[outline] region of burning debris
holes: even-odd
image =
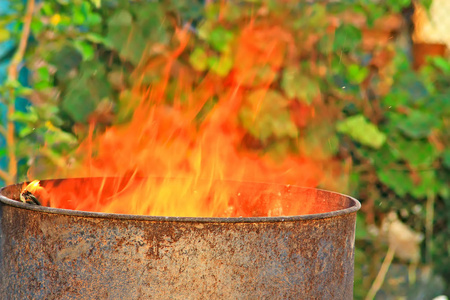
[[[38,199],[34,194],[35,193],[40,189],[42,189],[42,188],[39,184],[39,180],[34,180],[24,188],[20,194],[20,200],[24,203],[26,203],[34,205],[41,205],[41,203]]]

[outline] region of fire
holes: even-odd
[[[38,180],[34,180],[32,181],[22,189],[22,192],[27,191],[34,194],[34,193],[43,188],[40,185],[40,181]]]
[[[45,189],[39,185],[40,181],[36,180],[34,180],[29,184],[23,187],[20,193],[19,197],[21,202],[36,205],[42,205],[42,204],[38,198],[39,197],[44,196],[47,200],[48,196]]]
[[[91,126],[89,138],[83,142],[78,150],[81,159],[78,164],[61,172],[61,177],[100,177],[95,186],[82,185],[67,181],[44,185],[48,197],[43,204],[53,207],[87,211],[163,216],[203,217],[276,216],[308,213],[307,203],[302,203],[302,199],[294,199],[293,210],[281,205],[278,197],[267,196],[271,191],[261,191],[261,197],[245,194],[245,189],[234,183],[227,183],[227,180],[283,183],[315,188],[323,175],[321,162],[301,154],[290,154],[282,160],[273,158],[259,149],[253,150],[245,142],[248,136],[239,120],[240,108],[250,103],[249,97],[257,97],[257,102],[251,105],[251,122],[258,119],[262,108],[270,98],[265,95],[272,93],[270,85],[276,80],[275,76],[256,79],[258,75],[252,67],[266,65],[277,72],[289,43],[289,36],[279,28],[256,28],[251,24],[244,31],[240,41],[236,46],[236,59],[243,60],[223,79],[212,73],[208,73],[199,85],[194,85],[191,75],[192,71],[178,61],[179,57],[188,52],[189,36],[186,30],[178,30],[175,35],[179,43],[171,54],[149,60],[137,68],[134,75],[135,85],[131,92],[133,101],[125,103],[135,109],[130,123],[112,126],[97,134]],[[158,71],[162,76],[160,81],[149,86],[144,83],[144,76]],[[251,80],[261,80],[257,94],[250,95],[248,87]],[[39,181],[34,181],[27,187],[31,192],[39,187]],[[171,75],[177,78],[177,87],[168,86]],[[274,38],[267,39],[265,33]],[[209,111],[205,107],[213,107]]]

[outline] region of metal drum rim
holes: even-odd
[[[315,190],[347,198],[350,202],[350,207],[325,213],[302,215],[271,217],[232,217],[228,218],[218,217],[175,217],[155,216],[124,214],[93,212],[38,206],[26,204],[16,200],[10,199],[2,195],[2,191],[11,186],[7,186],[0,189],[0,202],[6,205],[18,208],[37,212],[86,218],[94,218],[137,221],[170,222],[199,223],[265,223],[288,222],[311,220],[317,220],[347,215],[357,212],[361,207],[360,202],[356,199],[347,195],[322,189],[312,188],[291,185],[291,187],[299,188],[305,190]],[[261,182],[252,182],[247,181],[239,183],[252,184],[268,184],[276,186],[283,186],[282,184]],[[89,179],[87,178],[67,178],[70,179]],[[234,182],[238,183],[238,181],[224,180],[225,181]],[[45,181],[51,181],[51,179]]]

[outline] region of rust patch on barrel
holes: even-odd
[[[360,204],[348,197],[330,192],[319,191],[314,193],[321,205],[331,201],[335,207],[342,207],[335,213],[294,217],[230,219],[170,218],[123,216],[66,211],[44,208],[33,208],[4,197],[14,195],[14,191],[5,188],[0,193],[0,228],[0,294],[3,299],[23,299],[30,298],[53,299],[71,298],[82,299],[252,299],[353,299],[353,257],[356,214]]]

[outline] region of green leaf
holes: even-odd
[[[18,96],[28,96],[32,94],[33,93],[33,89],[26,87],[21,87],[17,89],[16,92]]]
[[[189,57],[189,61],[195,70],[199,71],[203,71],[207,68],[208,64],[208,57],[206,53],[202,48],[196,47]]]
[[[231,70],[233,66],[233,61],[229,55],[228,55],[223,54],[220,58],[218,58],[214,56],[208,58],[207,62],[209,67],[210,67],[211,71],[222,77],[226,76]]]
[[[9,78],[3,83],[5,87],[15,89],[20,88],[22,86],[20,82],[17,80],[9,79]]]
[[[33,19],[30,25],[31,30],[33,34],[38,35],[42,32],[45,26],[41,20],[35,20]]]
[[[336,127],[337,131],[348,135],[358,142],[362,144],[373,148],[378,149],[385,143],[386,139],[386,135],[382,132],[372,123],[366,120],[363,115],[356,115],[346,118],[345,120],[338,122]]]
[[[293,24],[293,28],[297,30],[313,30],[316,32],[320,32],[320,30],[326,27],[328,23],[326,7],[323,3],[315,3],[308,6],[305,10],[306,14],[304,13],[301,15],[303,16],[296,19]]]
[[[175,1],[167,2],[170,3],[169,10],[176,12],[181,20],[199,20],[205,16],[205,6],[207,7],[210,5],[205,5],[205,2],[197,0],[196,1],[186,0],[179,0]],[[161,6],[161,2],[157,1],[153,1],[159,4]],[[163,6],[167,6],[164,3]],[[228,2],[227,5],[228,7]]]
[[[434,193],[438,192],[439,188],[439,184],[436,180],[436,172],[433,170],[427,170],[425,171],[419,171],[418,173],[420,180],[418,184],[414,184],[412,189],[411,191],[411,195],[416,198],[424,198],[430,193]]]
[[[50,74],[48,68],[45,66],[37,69],[37,71],[36,71],[38,75],[40,80],[43,81],[47,82],[50,81]]]
[[[369,160],[375,167],[380,168],[389,168],[395,164],[400,163],[399,159],[398,154],[395,150],[389,147],[386,142],[381,148],[375,150],[370,148],[364,148],[362,147],[358,148],[358,152],[363,156]]]
[[[430,10],[431,6],[433,2],[433,0],[419,0],[421,1],[417,1],[422,5],[423,5],[426,10]]]
[[[57,80],[64,82],[68,81],[73,79],[73,74],[77,74],[79,66],[82,61],[82,57],[79,51],[73,47],[65,46],[61,50],[54,52],[52,52],[49,61],[50,64],[56,66],[56,71],[55,76]]]
[[[74,9],[72,19],[74,24],[78,25],[82,25],[86,20],[85,15],[81,9]]]
[[[146,44],[149,38],[145,38],[143,31],[148,30],[141,24],[137,24],[133,22],[132,16],[128,11],[122,10],[115,13],[108,21],[108,28],[107,39],[109,42],[109,46],[118,51],[122,59],[127,60],[136,65],[140,62],[143,53],[146,47]]]
[[[413,182],[408,170],[380,169],[376,171],[381,182],[393,190],[398,196],[403,197],[409,194],[416,198],[424,198],[430,193],[435,193],[439,191],[440,186],[436,178],[436,173],[434,170],[418,171],[417,173],[419,182]]]
[[[209,20],[206,20],[198,26],[198,33],[199,37],[203,40],[207,40],[211,33],[213,29],[213,22]]]
[[[279,138],[296,138],[298,134],[297,128],[293,122],[288,107],[289,101],[278,92],[274,90],[258,89],[247,96],[241,109],[239,115],[240,121],[249,133],[263,142],[267,142],[269,138],[273,136]]]
[[[12,22],[18,19],[20,17],[16,14],[10,14],[6,15],[2,15],[0,19],[0,28],[1,28],[5,27]]]
[[[390,8],[395,12],[397,13],[401,11],[404,8],[410,5],[411,4],[411,0],[387,0],[387,3]]]
[[[90,13],[87,18],[87,24],[90,26],[94,26],[100,24],[101,24],[102,20],[101,16],[98,14],[94,13]]]
[[[437,126],[439,122],[433,115],[423,112],[417,110],[413,110],[408,116],[397,123],[398,128],[406,135],[409,137],[417,139],[426,137],[430,134],[432,129]]]
[[[221,6],[219,3],[211,2],[207,4],[209,5],[205,5],[205,17],[208,19],[214,19],[219,15],[221,10]]]
[[[362,38],[361,30],[352,25],[343,24],[336,29],[333,50],[336,51],[350,51],[355,49],[359,44]]]
[[[172,36],[169,32],[169,27],[167,20],[167,8],[163,5],[157,1],[143,1],[146,3],[144,5],[136,6],[132,6],[131,8],[137,20],[136,21],[137,28],[136,32],[141,32],[143,38],[146,43],[164,44],[169,41]],[[180,10],[174,10],[178,12]]]
[[[334,40],[333,36],[327,35],[325,35],[319,40],[318,45],[318,49],[321,53],[326,55],[331,53],[333,50],[333,44]]]
[[[51,129],[45,134],[45,140],[48,145],[52,145],[64,143],[62,144],[76,145],[77,141],[76,137],[72,134],[68,133],[55,127]]]
[[[407,105],[409,99],[409,95],[407,91],[405,90],[401,90],[397,91],[394,89],[383,98],[382,99],[384,106],[390,109],[392,108],[396,108],[403,105]]]
[[[450,192],[450,187],[444,184],[440,186],[439,194],[442,198],[446,200],[450,200]],[[450,201],[449,202],[448,204],[450,208]]]
[[[450,149],[445,149],[442,155],[442,157],[443,165],[449,169],[450,169]]]
[[[32,133],[35,130],[31,127],[27,126],[24,127],[19,130],[18,136],[21,138],[23,138]]]
[[[88,61],[94,58],[95,52],[95,51],[92,45],[84,41],[76,40],[74,43],[75,47],[81,54],[83,58],[83,61]]]
[[[329,21],[327,17],[326,7],[324,4],[320,3],[316,3],[311,6],[311,10],[309,15],[308,16],[308,26],[314,28],[318,28],[322,27],[327,26]]]
[[[94,5],[96,8],[100,8],[101,6],[101,0],[91,0]]]
[[[332,127],[331,128],[327,122],[323,124],[317,124],[314,126],[309,126],[302,131],[302,135],[303,137],[300,142],[303,150],[305,154],[311,157],[318,159],[327,159],[331,157],[336,154],[339,148],[339,140],[335,132]]]
[[[41,11],[47,16],[50,16],[54,14],[54,11],[52,7],[52,4],[48,2],[43,2],[41,7]]]
[[[11,35],[9,31],[5,28],[0,28],[0,43],[6,41],[10,39]]]
[[[225,29],[226,28],[220,27],[216,27],[218,28],[213,29],[209,35],[208,37],[208,41],[212,48],[220,52],[224,52],[229,50],[230,44],[234,37],[232,32]]]
[[[430,60],[432,64],[433,64],[437,67],[442,71],[447,74],[449,74],[450,72],[450,62],[445,58],[437,56],[438,57],[429,57]]]
[[[369,72],[368,68],[360,66],[356,64],[353,64],[348,67],[347,72],[348,79],[353,83],[358,84],[362,83],[369,73]]]
[[[118,27],[123,26],[130,26],[132,23],[132,15],[126,10],[121,10],[116,12],[115,12],[113,16],[110,18],[109,22],[108,22],[110,26]]]
[[[403,197],[410,192],[413,188],[413,183],[410,176],[408,172],[404,170],[382,169],[377,169],[377,174],[381,182],[393,190],[398,196]]]
[[[297,99],[308,104],[311,104],[313,100],[320,92],[320,90],[316,81],[300,73],[300,70],[297,68],[286,68],[283,73],[281,82],[281,86],[285,93],[287,97],[293,99]]]
[[[35,83],[33,87],[38,91],[41,91],[51,87],[50,83],[47,81],[42,81]]]
[[[39,119],[38,115],[36,114],[34,110],[27,111],[29,112],[16,111],[10,116],[10,120],[25,123],[36,123]]]
[[[426,141],[418,140],[411,140],[401,139],[397,141],[393,141],[393,146],[397,151],[399,157],[407,161],[410,165],[414,167],[423,166],[431,166],[439,154],[438,150],[436,149],[434,145]]]
[[[92,33],[88,33],[85,35],[85,39],[91,42],[98,44],[103,44],[108,45],[108,40],[104,37],[102,35],[94,33],[90,32]]]
[[[102,99],[109,98],[111,95],[111,86],[109,83],[105,74],[105,67],[99,63],[94,63],[95,61],[83,63],[80,69],[80,75],[70,82],[66,93],[62,98],[62,107],[67,114],[77,122],[86,122],[90,114],[95,110]]]

